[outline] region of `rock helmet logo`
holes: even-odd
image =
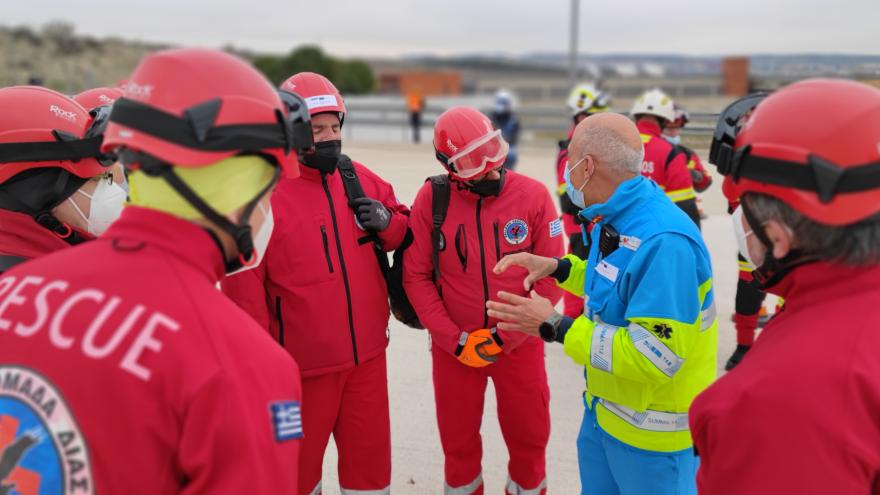
[[[60,393],[45,377],[30,369],[16,366],[0,366],[0,494],[34,495],[71,493],[90,495],[95,492],[88,449],[72,414]]]
[[[504,238],[509,244],[516,245],[523,243],[527,238],[529,230],[528,226],[525,221],[518,219],[512,219],[505,224],[503,232]]]

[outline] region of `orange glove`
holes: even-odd
[[[495,328],[490,329],[480,329],[470,332],[461,332],[459,339],[459,343],[454,354],[462,364],[473,367],[478,368],[487,366],[497,361],[499,355],[502,351],[503,344]]]

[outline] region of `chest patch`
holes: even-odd
[[[604,260],[602,260],[596,267],[596,271],[602,276],[607,279],[611,281],[612,283],[616,281],[619,273],[619,268],[611,264]]]
[[[523,243],[527,238],[529,230],[528,226],[524,220],[518,219],[512,219],[505,224],[503,233],[505,239],[509,244],[516,245]]]

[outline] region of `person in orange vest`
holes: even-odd
[[[419,87],[417,87],[407,93],[406,98],[407,108],[410,114],[410,122],[412,129],[413,142],[417,144],[420,142],[421,115],[425,106],[425,99]]]
[[[641,136],[645,152],[642,174],[654,180],[672,201],[684,211],[700,227],[700,218],[697,206],[693,180],[684,154],[678,153],[673,145],[662,138],[662,130],[675,120],[675,111],[672,99],[659,89],[651,89],[635,100],[630,113],[634,119]]]

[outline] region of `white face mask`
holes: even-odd
[[[740,253],[753,268],[759,266],[749,253],[747,237],[754,234],[753,229],[746,232],[743,223],[743,212],[742,207],[740,204],[734,211],[732,215],[734,230],[738,247]],[[763,259],[761,261],[763,264]]]
[[[88,232],[96,237],[104,233],[107,229],[120,215],[127,197],[125,190],[117,184],[101,179],[92,194],[87,193],[80,188],[77,192],[90,199],[90,215],[87,217],[71,198],[67,198],[76,211],[86,222]]]
[[[267,210],[261,201],[257,206],[263,214],[264,218],[263,222],[253,238],[254,253],[256,260],[251,264],[240,268],[227,274],[228,276],[243,272],[257,267],[262,262],[274,228],[274,217],[271,207]]]

